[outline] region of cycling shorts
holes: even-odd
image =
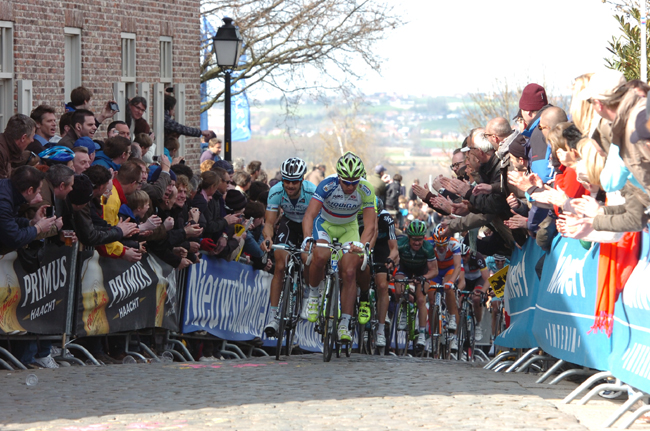
[[[390,247],[386,244],[384,245],[376,245],[373,251],[373,260],[375,264],[383,264],[387,263],[388,257],[390,254]],[[375,272],[380,273],[388,273],[388,269],[385,265],[381,265],[383,266],[375,268]]]
[[[416,269],[411,267],[406,267],[400,264],[397,271],[397,274],[401,274],[408,278],[413,278],[422,276],[426,274],[428,269],[427,265],[424,265],[420,268]]]
[[[325,240],[329,243],[333,243],[332,239],[336,238],[339,243],[344,244],[352,242],[360,243],[360,238],[358,224],[355,217],[351,222],[339,225],[333,224],[325,220],[319,215],[314,219],[312,237],[316,240]]]
[[[273,240],[275,244],[287,244],[293,247],[300,247],[303,241],[303,237],[302,224],[292,221],[283,215],[280,219],[277,226],[275,236]]]
[[[439,272],[437,276],[436,277],[432,279],[432,282],[436,284],[443,284],[443,280],[445,276],[449,271],[453,272],[454,268],[454,265],[449,266],[449,267],[441,269],[439,267]]]
[[[466,282],[465,291],[472,291],[478,286],[479,288],[483,286],[483,279],[484,278],[480,277],[478,279],[472,280],[465,280]]]

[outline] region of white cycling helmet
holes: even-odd
[[[298,158],[289,158],[282,163],[281,170],[281,174],[283,180],[293,181],[302,180],[307,168],[306,163],[302,159]]]

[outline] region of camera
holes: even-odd
[[[179,164],[184,165],[186,163],[184,159],[180,160]]]
[[[158,162],[159,158],[160,157],[156,155],[155,154],[152,158],[154,162]]]
[[[49,218],[54,217],[54,207],[52,206],[50,206],[46,208],[45,213],[46,218]]]
[[[118,104],[114,102],[110,102],[109,106],[112,111],[118,112],[120,111],[119,108]]]

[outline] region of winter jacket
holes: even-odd
[[[621,232],[635,232],[642,231],[647,225],[649,217],[644,211],[650,204],[650,199],[648,195],[628,182],[621,192],[626,201],[624,205],[610,206],[603,207],[604,214],[596,216],[593,221],[593,228],[598,231]]]
[[[98,165],[106,167],[108,169],[112,169],[116,172],[119,170],[121,165],[114,163],[112,159],[107,156],[102,150],[98,150],[95,154],[96,154],[95,159],[91,165]]]
[[[0,254],[5,254],[25,246],[34,240],[37,235],[37,228],[30,225],[30,220],[18,216],[18,211],[21,205],[27,203],[23,196],[13,185],[10,179],[2,179],[0,182]]]
[[[79,210],[73,212],[74,229],[78,239],[84,246],[89,247],[102,245],[122,240],[123,236],[122,230],[118,226],[112,227],[104,222],[102,226],[94,224],[92,215],[93,209],[90,203]]]
[[[164,116],[164,130],[165,134],[173,133],[180,135],[196,137],[201,137],[202,135],[200,129],[195,128],[183,125],[177,122],[169,115],[169,111],[165,111]]]
[[[544,137],[542,132],[538,127],[541,115],[544,110],[553,105],[547,105],[539,110],[534,118],[522,134],[528,138],[530,168],[532,172],[537,174],[545,184],[552,178],[553,171],[549,163],[551,150]]]
[[[11,175],[12,169],[16,167],[16,164],[20,162],[22,158],[22,151],[15,142],[9,142],[4,133],[0,133],[0,179],[8,179]]]
[[[126,196],[124,194],[121,184],[117,180],[113,182],[112,193],[103,206],[103,218],[110,226],[116,226],[119,222],[119,210],[122,204],[127,204]],[[102,251],[108,256],[114,258],[118,258],[124,255],[125,250],[123,244],[119,242],[114,242],[103,246]]]
[[[646,109],[646,98],[642,98],[637,94],[635,89],[629,89],[618,107],[616,117],[612,125],[612,144],[619,147],[619,153],[626,166],[634,177],[643,187],[646,193],[650,193],[650,151],[644,143],[640,141],[635,144],[631,143],[630,137],[636,128],[636,120],[638,115]]]
[[[372,173],[368,178],[368,180],[373,187],[374,188],[375,196],[379,197],[384,203],[386,200],[387,187],[385,182],[381,178],[380,174]]]
[[[386,187],[386,199],[384,203],[386,209],[390,210],[394,210],[399,208],[399,199],[401,192],[401,186],[400,182],[395,181]]]

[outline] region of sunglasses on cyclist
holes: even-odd
[[[359,179],[352,181],[344,180],[344,179],[339,177],[339,181],[345,185],[350,186],[355,186],[359,184],[360,180],[361,179]]]

